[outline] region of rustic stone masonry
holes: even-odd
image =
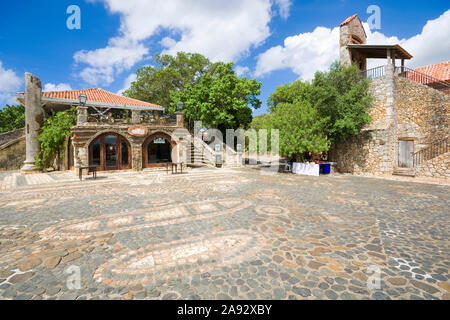
[[[415,172],[416,176],[421,177],[436,177],[443,178],[445,177],[450,178],[450,153],[444,153],[415,167]]]
[[[187,158],[187,147],[185,142],[186,134],[182,126],[155,126],[139,124],[147,129],[148,133],[143,136],[136,136],[129,134],[129,130],[132,124],[79,124],[72,128],[72,141],[74,148],[74,166],[85,166],[89,164],[89,145],[98,137],[106,133],[115,133],[120,135],[126,139],[131,145],[132,158],[131,165],[132,169],[140,172],[143,168],[142,156],[143,150],[143,145],[147,138],[157,133],[164,134],[170,137],[172,143],[177,146],[172,150],[172,162],[181,161],[186,162],[182,160]]]
[[[1,134],[0,135],[0,171],[18,169],[22,166],[25,159],[25,133],[24,129],[20,129]]]
[[[368,174],[377,175],[392,174],[398,165],[398,146],[399,140],[407,139],[414,141],[414,153],[428,146],[432,143],[443,139],[449,135],[450,96],[431,88],[397,76],[393,71],[391,64],[386,67],[386,76],[372,80],[370,86],[370,92],[374,95],[376,100],[369,112],[373,119],[372,123],[366,126],[359,135],[350,138],[345,142],[335,145],[330,152],[330,159],[337,162],[337,169],[341,172],[345,172],[362,175]],[[448,176],[448,153],[416,169],[418,175],[437,176],[444,177]]]

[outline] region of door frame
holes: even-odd
[[[129,142],[126,138],[121,135],[117,133],[112,132],[110,133],[104,133],[100,135],[93,140],[92,141],[89,146],[89,164],[93,166],[93,146],[96,141],[100,139],[100,166],[96,169],[99,171],[103,171],[124,170],[131,169],[132,155],[132,150],[131,146]],[[106,136],[116,136],[116,166],[112,167],[106,167],[106,149],[105,140]],[[128,165],[126,166],[122,165],[122,142],[126,143],[128,150]]]
[[[167,164],[163,163],[155,163],[149,164],[148,161],[148,145],[154,140],[158,138],[162,138],[166,140],[170,143],[171,147],[171,157],[173,162],[173,149],[174,151],[177,145],[171,138],[168,134],[161,132],[157,132],[147,137],[142,146],[142,164],[143,168],[148,168],[164,166]]]
[[[413,168],[414,166],[414,160],[415,144],[415,140],[417,139],[411,138],[399,138],[398,141],[398,157],[397,166],[400,168]],[[400,151],[401,149],[400,144],[403,142],[411,142],[412,144],[412,151],[410,152],[409,159],[411,162],[411,166],[401,167],[400,164]]]

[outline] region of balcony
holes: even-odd
[[[140,124],[152,126],[177,126],[176,115],[169,115],[156,110],[129,109],[109,108],[110,107],[78,106],[78,118],[77,125],[123,125]]]

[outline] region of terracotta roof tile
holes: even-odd
[[[90,89],[76,90],[64,91],[42,92],[43,97],[60,99],[69,100],[78,100],[81,94],[85,94],[87,97],[87,101],[94,102],[125,105],[130,106],[148,107],[159,108],[163,109],[162,106],[126,97],[115,94],[102,89],[96,88]]]
[[[339,25],[342,26],[348,23],[354,19],[355,18],[359,16],[356,14],[352,15],[352,16],[348,18]]]
[[[447,62],[443,62],[426,66],[415,69],[417,72],[428,75],[437,79],[448,82],[450,81],[450,61],[445,61]]]

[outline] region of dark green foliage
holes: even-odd
[[[51,166],[52,163],[57,156],[62,160],[64,153],[64,144],[66,140],[71,134],[71,129],[76,123],[77,118],[75,107],[68,110],[59,112],[46,119],[42,127],[42,130],[39,137],[40,145],[40,151],[35,160],[37,166],[44,170]]]
[[[0,133],[2,133],[20,129],[25,127],[25,108],[21,105],[7,105],[2,109],[0,109]]]

